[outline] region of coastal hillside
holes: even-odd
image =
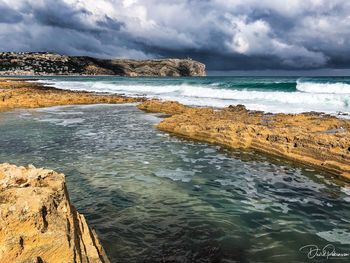
[[[82,56],[67,56],[54,53],[11,52],[0,53],[0,76],[29,75],[45,76],[46,75],[98,75],[135,76],[206,76],[205,65],[191,59],[167,59],[145,60],[117,59],[112,59],[108,60]]]

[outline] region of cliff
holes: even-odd
[[[163,112],[173,116],[164,119],[157,127],[161,130],[194,139],[222,145],[231,148],[250,149],[290,159],[299,162],[314,166],[349,180],[350,176],[350,121],[319,113],[287,114],[272,114],[247,110],[243,105],[233,106],[219,110],[211,108],[194,108],[185,106],[177,102],[162,102],[158,100],[151,100],[138,105],[140,109],[151,112]]]
[[[63,75],[105,75],[128,76],[206,76],[205,65],[199,62],[189,59],[168,59],[146,60],[112,59],[108,60],[89,57],[77,56],[68,56],[51,53],[23,53],[6,52],[0,54],[0,75]]]
[[[79,214],[69,200],[64,175],[50,170],[36,168],[32,166],[20,167],[8,164],[0,164],[0,262],[47,262],[51,263],[58,262],[109,262],[95,232],[89,227],[83,215]]]

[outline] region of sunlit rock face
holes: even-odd
[[[52,170],[38,169],[33,166],[19,167],[8,164],[0,164],[0,258],[0,262],[109,262],[95,232],[89,228],[83,215],[79,214],[70,202],[65,182],[65,176]]]

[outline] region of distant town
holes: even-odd
[[[70,57],[53,53],[45,52],[4,52],[0,54],[0,75],[39,75],[41,74],[46,75],[51,74],[64,75],[77,74],[82,73],[81,68],[81,63],[77,60],[73,61]]]

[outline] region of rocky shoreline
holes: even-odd
[[[168,114],[172,116],[164,119],[157,127],[161,130],[194,139],[222,145],[231,148],[251,149],[265,153],[287,158],[299,162],[314,166],[348,180],[350,179],[350,121],[325,114],[312,112],[297,114],[273,114],[256,111],[249,111],[243,105],[233,106],[219,110],[211,108],[199,108],[189,107],[176,102],[171,102],[130,97],[119,95],[110,95],[87,92],[62,90],[36,83],[28,82],[22,79],[1,78],[0,83],[0,111],[16,108],[31,108],[78,104],[123,103],[142,102],[138,107],[142,110]]]
[[[0,164],[0,262],[88,262],[93,263],[109,261],[102,247],[94,230],[90,229],[83,215],[79,214],[70,201],[65,181],[64,175],[45,169],[37,169],[33,166],[23,167],[18,167],[8,164]],[[142,102],[144,98],[133,98],[122,96],[104,95],[87,92],[67,91],[45,86],[38,83],[28,82],[24,79],[1,78],[0,83],[0,111],[5,111],[17,108],[34,108],[67,105],[108,103],[112,104]]]
[[[109,261],[102,247],[94,230],[89,227],[83,215],[79,214],[70,201],[64,175],[47,169],[38,169],[33,166],[19,167],[8,164],[0,164],[0,262],[73,262],[108,263]]]
[[[146,99],[140,98],[134,98],[118,95],[104,95],[91,92],[72,91],[57,89],[53,87],[48,87],[42,84],[33,82],[28,82],[24,79],[0,78],[0,111],[8,110],[16,108],[33,108],[65,105],[80,104],[102,104],[100,103],[108,104],[131,103],[144,101]]]
[[[297,114],[271,114],[258,111],[249,111],[242,105],[232,106],[219,110],[211,108],[196,108],[185,106],[177,102],[164,102],[157,100],[149,100],[140,104],[138,108],[145,111],[166,113],[172,116],[165,119],[156,126],[161,130],[189,138],[225,146],[229,148],[249,149],[289,159],[298,162],[313,166],[341,177],[346,180],[350,180],[350,121],[319,113],[313,112]]]
[[[156,126],[161,130],[181,136],[224,146],[230,148],[249,149],[286,158],[322,169],[345,180],[350,180],[350,121],[319,113],[287,114],[272,114],[256,111],[249,111],[243,105],[233,106],[222,109],[189,107],[176,102],[133,98],[122,96],[62,90],[20,79],[2,78],[0,82],[0,112],[17,108],[32,108],[78,104],[123,103],[140,102],[138,108],[147,112],[164,113],[168,115]],[[9,260],[19,262],[76,262],[109,262],[95,232],[90,229],[83,215],[79,214],[70,202],[63,174],[59,174],[53,171],[32,167],[18,167],[3,163],[0,167],[0,213],[0,261]]]

